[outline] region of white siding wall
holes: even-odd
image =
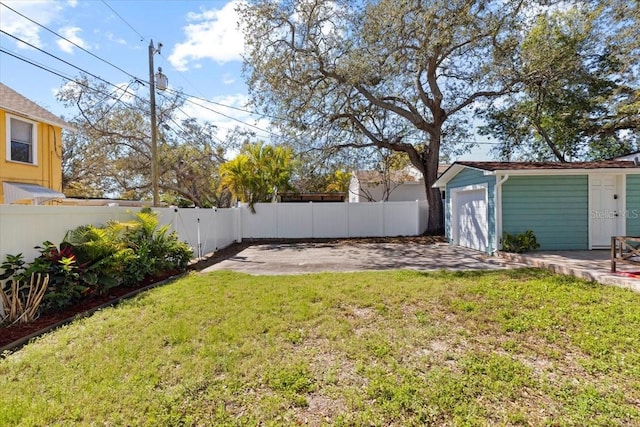
[[[243,239],[375,237],[382,236],[408,236],[421,234],[426,228],[428,210],[426,202],[408,202],[352,204],[344,203],[268,203],[256,205],[256,214],[252,214],[247,206],[229,209],[191,209],[157,208],[161,224],[169,224],[172,230],[178,233],[180,240],[185,241],[193,248],[196,256],[209,253]],[[28,263],[39,255],[35,247],[48,240],[56,244],[61,242],[67,232],[79,226],[89,224],[100,226],[111,220],[126,221],[132,219],[131,212],[137,212],[140,208],[110,207],[4,205],[0,205],[0,262],[5,261],[6,255],[22,253]]]
[[[423,182],[405,182],[392,189],[388,199],[389,202],[405,201],[426,200],[426,189]],[[359,186],[349,189],[350,195],[349,202],[370,202],[369,197],[374,198],[373,202],[377,202],[382,200],[385,187],[382,185],[371,186],[363,185],[361,190]],[[360,192],[357,196],[352,194],[355,192]]]

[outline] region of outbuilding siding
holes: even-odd
[[[640,236],[640,175],[626,175],[626,235],[633,236]]]
[[[503,232],[514,234],[522,233],[528,229],[532,230],[541,246],[540,250],[588,250],[589,223],[588,208],[588,175],[571,176],[513,176],[504,183],[502,189],[502,215]]]
[[[490,253],[494,251],[496,247],[495,224],[495,189],[496,177],[493,175],[485,175],[483,171],[466,167],[447,183],[445,195],[445,231],[448,241],[451,242],[453,234],[451,228],[451,190],[476,185],[487,184],[487,190],[488,196],[487,205],[488,211],[487,216],[488,228],[488,245],[487,252]]]

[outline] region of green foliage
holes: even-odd
[[[21,253],[16,255],[7,255],[6,259],[0,264],[0,268],[4,272],[0,276],[0,280],[4,280],[9,278],[20,273],[24,270],[25,263],[23,255]]]
[[[79,263],[83,266],[81,277],[86,284],[99,292],[103,292],[111,288],[122,284],[123,267],[134,255],[134,251],[125,245],[116,227],[110,225],[100,228],[88,225],[79,227],[68,232],[64,239],[64,243],[74,248],[74,252]]]
[[[171,270],[185,270],[194,253],[184,242],[179,241],[176,233],[169,231],[169,225],[160,226],[157,214],[148,210],[144,210],[135,214],[135,218],[131,222],[111,224],[111,226],[123,229],[124,233],[123,239],[127,246],[133,253],[124,264],[125,277],[124,278],[125,284],[133,284],[148,276]]]
[[[43,275],[49,275],[49,286],[43,300],[42,307],[44,311],[56,311],[80,300],[82,297],[91,292],[91,288],[84,283],[81,279],[80,273],[83,269],[76,263],[76,257],[71,246],[62,244],[58,247],[50,241],[45,241],[42,246],[36,246],[41,254],[25,270],[22,275],[17,276],[23,280],[28,276],[39,273]]]
[[[540,244],[538,243],[534,233],[532,230],[526,230],[525,232],[514,235],[505,232],[501,241],[503,252],[523,253],[533,251],[539,248]]]
[[[221,165],[220,170],[221,181],[220,188],[228,191],[238,200],[244,203],[249,203],[252,209],[254,204],[260,202],[272,202],[277,194],[292,189],[290,182],[293,169],[292,159],[293,155],[291,149],[284,147],[276,147],[259,142],[254,144],[245,144],[239,155],[234,159]]]
[[[523,41],[520,51],[520,68],[514,77],[521,80],[521,91],[501,101],[498,108],[487,108],[483,114],[488,124],[480,129],[480,133],[496,137],[500,141],[495,152],[504,160],[537,160],[568,161],[609,158],[636,150],[638,142],[637,106],[632,107],[637,99],[638,76],[626,69],[626,63],[635,63],[629,52],[622,54],[623,44],[613,39],[622,27],[612,22],[605,24],[607,9],[598,4],[594,7],[582,5],[542,13],[534,20]]]
[[[349,185],[352,177],[351,173],[341,170],[336,170],[329,178],[325,191],[330,192],[346,193],[349,189]]]
[[[29,265],[25,264],[22,254],[8,256],[1,266],[0,280],[12,277],[16,280],[26,282],[31,275],[38,273],[49,276],[49,286],[43,300],[42,307],[43,311],[56,311],[73,303],[92,293],[103,293],[116,286],[132,285],[141,281],[148,277],[159,276],[167,272],[184,271],[193,255],[192,250],[185,243],[178,240],[177,234],[169,231],[169,226],[159,226],[157,213],[144,209],[134,215],[134,219],[127,222],[113,221],[102,227],[84,225],[68,232],[59,247],[49,241],[45,241],[42,247],[37,247],[41,254]]]
[[[58,98],[69,110],[74,131],[67,133],[63,139],[63,187],[65,194],[76,197],[102,197],[106,194],[117,194],[119,198],[140,200],[151,196],[151,184],[148,165],[151,148],[147,101],[139,99],[107,105],[102,100],[106,83],[85,75],[78,78],[81,83],[74,88],[63,86],[58,92]],[[158,157],[159,183],[162,199],[173,204],[185,204],[202,207],[221,205],[217,192],[218,178],[215,172],[224,160],[225,150],[234,148],[234,143],[228,139],[223,142],[217,139],[215,125],[192,118],[179,120],[176,116],[185,98],[178,92],[158,98],[157,103],[159,114],[158,133]],[[161,126],[170,121],[176,126]]]
[[[517,48],[533,9],[513,0],[441,1],[399,0],[353,1],[315,0],[311,2],[256,0],[239,4],[238,11],[245,40],[245,71],[253,103],[269,114],[279,117],[279,127],[300,142],[298,152],[335,153],[346,148],[365,150],[374,147],[403,153],[415,168],[423,173],[429,200],[427,231],[431,235],[442,231],[444,225],[442,204],[437,190],[433,189],[441,154],[454,154],[474,146],[470,123],[472,108],[516,90],[517,80],[505,75],[518,63]]]

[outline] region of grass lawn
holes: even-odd
[[[532,269],[514,271],[451,273],[388,272],[289,276],[253,276],[224,272],[191,275],[53,332],[0,361],[0,426],[85,425],[130,426],[216,425],[438,425],[624,426],[640,425],[640,296],[630,291],[597,285]]]

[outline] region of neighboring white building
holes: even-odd
[[[612,160],[625,161],[633,161],[639,164],[640,164],[640,152],[634,152],[625,155],[613,158]]]
[[[353,171],[349,186],[349,202],[354,203],[388,201],[405,201],[426,200],[426,188],[422,174],[414,167],[410,166],[400,171],[391,171],[386,178],[383,173],[376,171]],[[449,165],[439,165],[438,175],[448,168]]]

